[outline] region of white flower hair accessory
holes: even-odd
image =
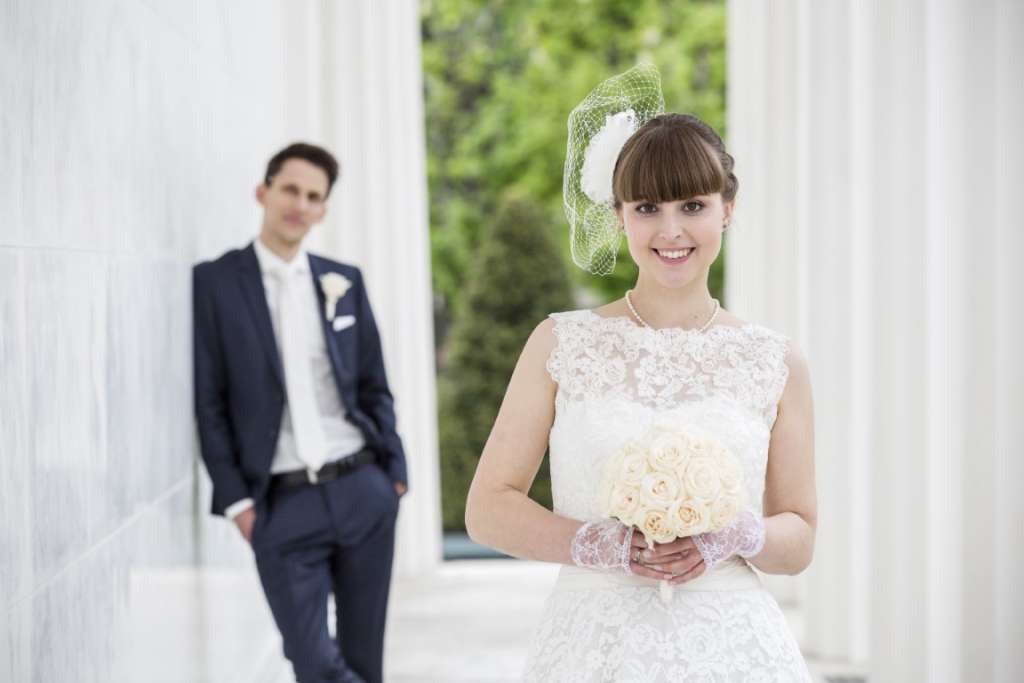
[[[337,302],[344,296],[351,286],[351,281],[341,274],[334,272],[329,272],[320,276],[319,282],[325,296],[325,313],[327,321],[333,321]]]
[[[613,187],[613,173],[619,155],[626,142],[638,128],[636,112],[630,109],[625,111],[607,115],[604,126],[594,135],[585,151],[580,181],[582,190],[591,201],[598,203],[612,204],[614,200]]]
[[[563,180],[563,204],[570,227],[570,246],[574,262],[586,271],[599,275],[611,274],[614,267],[621,240],[621,233],[615,212],[612,182],[615,165],[622,148],[631,135],[648,121],[665,110],[659,73],[653,65],[641,64],[600,84],[570,113],[568,124],[569,133]]]

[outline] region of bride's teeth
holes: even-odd
[[[682,258],[692,252],[692,248],[687,249],[670,251],[664,250],[659,250],[659,254],[667,258],[674,259]]]

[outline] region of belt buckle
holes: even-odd
[[[319,480],[317,471],[316,471],[311,468],[307,467],[306,472],[309,483],[314,485],[317,484]]]

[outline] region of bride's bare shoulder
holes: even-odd
[[[589,310],[589,312],[603,318],[614,318],[630,315],[624,299],[618,299],[608,303]]]
[[[557,344],[557,337],[555,330],[557,323],[557,314],[545,318],[538,323],[526,341],[521,356],[521,362],[526,362],[535,365],[544,365]]]

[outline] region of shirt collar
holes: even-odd
[[[291,262],[285,261],[272,251],[257,237],[253,242],[254,248],[262,275],[270,275],[281,273],[286,273],[290,275],[304,274],[309,272],[309,265],[308,254],[302,245]]]

